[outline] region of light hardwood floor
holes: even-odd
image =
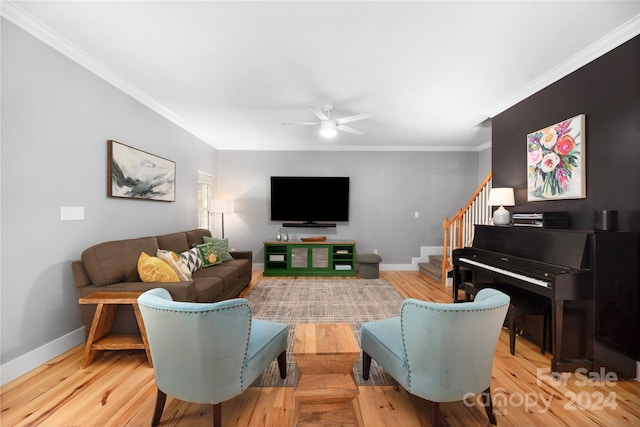
[[[143,351],[108,352],[84,370],[79,369],[84,346],[78,346],[2,387],[0,397],[0,426],[150,426],[156,394],[152,369],[148,367]],[[560,380],[549,377],[550,354],[541,355],[536,344],[519,338],[515,357],[509,354],[508,332],[504,329],[497,347],[493,371],[492,389],[499,426],[602,426],[611,427],[640,425],[640,383],[631,379],[617,380],[607,377],[608,382],[597,382],[579,374],[564,374]],[[403,389],[391,386],[362,386],[359,399],[365,426],[430,426],[431,407],[428,402],[408,395]],[[289,387],[261,388],[252,387],[243,394],[222,404],[223,426],[285,426],[293,409],[293,389]],[[383,272],[380,276],[392,283],[404,296],[439,302],[451,302],[450,290],[430,281],[418,272]],[[210,405],[186,403],[168,396],[160,426],[212,426],[212,411]],[[476,399],[472,399],[473,405],[457,402],[441,404],[442,421],[444,426],[489,426],[485,412]],[[257,272],[252,281],[252,285],[263,277]],[[338,421],[335,425],[347,425]]]

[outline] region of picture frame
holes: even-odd
[[[586,174],[585,157],[586,149],[585,124],[586,114],[581,114],[531,133],[527,134],[527,191],[528,201],[572,199],[586,198]]]
[[[107,196],[113,198],[136,199],[169,202],[175,202],[175,192],[176,166],[174,162],[113,140],[108,140]]]

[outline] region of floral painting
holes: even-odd
[[[171,161],[114,141],[108,140],[108,164],[107,191],[109,197],[120,198],[127,198],[174,202],[175,198],[175,163]]]
[[[529,134],[527,136],[528,192],[528,201],[585,198],[585,139],[584,132],[586,115],[582,114]]]

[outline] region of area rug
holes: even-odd
[[[360,327],[363,322],[371,321],[399,315],[403,297],[388,281],[380,279],[352,279],[348,280],[336,279],[321,280],[289,279],[262,279],[244,296],[249,300],[253,318],[283,322],[289,324],[289,332],[287,354],[287,379],[280,379],[276,361],[254,382],[253,386],[292,386],[296,384],[298,374],[293,355],[293,347],[295,327],[296,323],[350,323],[357,341],[360,345]],[[396,385],[395,380],[387,374],[373,360],[368,381],[362,380],[362,354],[354,367],[354,373],[358,385]]]

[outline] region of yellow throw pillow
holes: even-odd
[[[144,252],[141,252],[137,265],[140,278],[144,282],[180,282],[180,279],[175,271],[167,263],[156,257],[152,257]]]

